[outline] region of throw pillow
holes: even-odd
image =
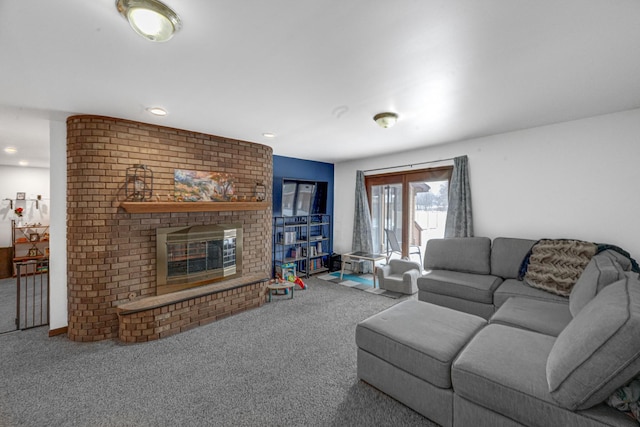
[[[623,278],[625,274],[623,267],[619,264],[613,251],[608,250],[594,256],[587,265],[584,271],[571,290],[569,301],[569,306],[571,314],[575,317],[582,308],[590,301],[606,286],[615,282]]]
[[[559,335],[554,344],[547,359],[546,372],[550,394],[560,405],[570,410],[583,410],[602,402],[618,388],[627,383],[640,372],[640,281],[625,275],[623,279],[606,287],[584,307]]]

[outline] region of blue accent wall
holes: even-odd
[[[293,158],[273,155],[273,216],[282,216],[282,192],[283,182],[284,178],[293,179],[315,181],[319,182],[323,181],[328,183],[327,188],[327,204],[325,213],[331,215],[332,221],[332,225],[331,229],[333,235],[333,217],[334,195],[334,165],[329,163],[320,162]],[[333,237],[329,249],[330,254],[333,250]]]
[[[273,216],[280,216],[282,207],[282,194],[283,178],[314,181],[323,181],[328,183],[327,196],[327,213],[333,216],[334,196],[334,165],[329,163],[320,162],[293,158],[273,155]]]

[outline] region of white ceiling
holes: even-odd
[[[640,1],[634,0],[384,0],[224,0],[165,0],[181,17],[184,28],[167,43],[151,43],[136,35],[116,10],[115,0],[0,0],[0,147],[17,146],[20,152],[12,156],[0,151],[0,165],[15,165],[20,158],[28,160],[31,166],[48,167],[48,120],[63,119],[70,113],[107,115],[272,145],[274,154],[321,161],[335,162],[505,132],[640,107]],[[401,118],[394,128],[380,129],[372,120],[374,113],[396,111]],[[164,119],[151,116],[144,108],[159,105],[170,112]],[[261,135],[271,131],[278,136],[270,141]]]

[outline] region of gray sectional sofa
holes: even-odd
[[[418,278],[418,300],[409,299],[361,322],[356,329],[356,343],[358,347],[358,377],[439,424],[448,426],[638,426],[638,421],[604,403],[609,396],[640,373],[640,283],[635,262],[615,250],[602,250],[592,255],[567,297],[529,286],[522,279],[522,267],[536,241],[509,238],[430,239],[424,258],[425,274]]]

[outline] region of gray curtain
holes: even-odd
[[[365,184],[365,177],[363,171],[357,171],[356,176],[355,202],[354,223],[353,227],[352,248],[353,251],[362,251],[370,253],[373,252],[373,247],[372,224]],[[372,273],[371,263],[367,262],[363,264],[364,273]]]
[[[448,196],[449,200],[444,237],[473,237],[473,223],[472,218],[471,195],[468,173],[468,159],[466,155],[454,158],[454,166]]]

